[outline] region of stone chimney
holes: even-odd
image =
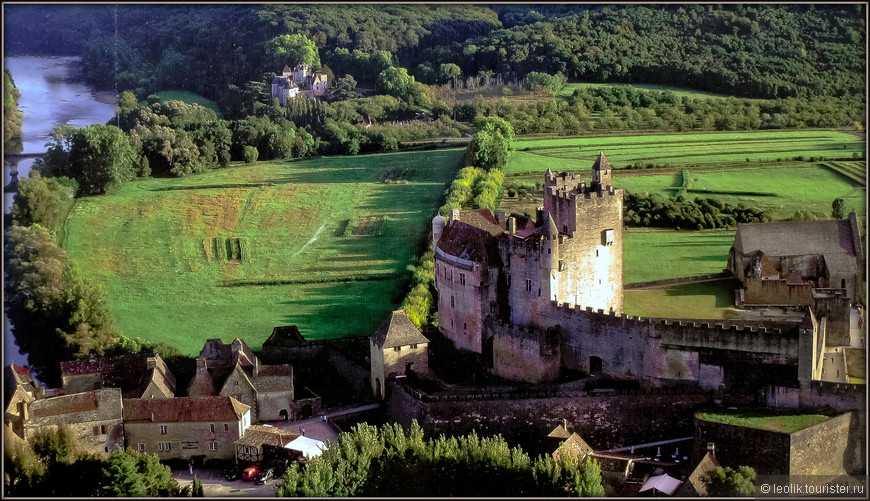
[[[510,235],[514,235],[516,232],[516,217],[512,216],[508,219],[508,230]]]
[[[260,362],[259,358],[255,356],[254,358],[253,375],[254,378],[258,377],[260,369]]]
[[[17,404],[17,408],[20,422],[27,421],[29,417],[28,409],[27,407],[27,403],[23,401],[19,401]]]
[[[497,222],[501,224],[505,221],[505,211],[500,209],[495,211],[495,217]]]
[[[146,359],[146,367],[148,370],[155,369],[157,364],[156,356],[151,356]]]
[[[450,212],[450,221],[459,221],[460,219],[460,209],[451,209]]]

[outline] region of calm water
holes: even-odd
[[[50,133],[56,126],[68,124],[83,127],[97,123],[107,123],[113,116],[117,100],[115,92],[97,92],[84,83],[81,77],[81,60],[76,57],[6,57],[4,62],[21,94],[18,107],[23,113],[22,131],[23,153],[43,152]],[[19,353],[11,333],[11,326],[4,315],[4,366],[12,362],[26,366],[26,358]],[[19,180],[27,176],[33,163],[33,159],[25,159],[18,163]],[[13,194],[4,194],[4,213],[8,213],[11,207]],[[9,171],[4,168],[4,186],[10,182]]]

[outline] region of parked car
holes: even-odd
[[[246,481],[250,481],[254,479],[254,478],[260,471],[258,466],[251,466],[243,470],[242,479]]]
[[[224,470],[224,475],[227,481],[234,481],[238,479],[241,475],[241,471],[239,467],[235,466],[231,466]]]
[[[273,478],[274,474],[274,470],[270,468],[271,469],[266,469],[259,472],[254,478],[254,482],[258,484],[265,484],[269,480]]]

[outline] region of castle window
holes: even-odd
[[[451,308],[455,308],[455,300],[454,296],[451,296]]]
[[[140,442],[137,444],[137,448],[139,452],[145,452],[145,444]]]
[[[210,424],[210,433],[215,433],[215,426],[214,424]]]
[[[167,434],[167,426],[165,425],[161,425],[160,428],[160,434],[165,435]]]
[[[460,273],[459,276],[461,285],[465,285],[465,275],[464,273]]]
[[[455,326],[454,325],[454,321],[451,317],[451,327]]]
[[[563,227],[563,231],[564,233],[568,233],[568,229],[567,224],[564,224]]]
[[[530,279],[526,279],[526,290],[527,292],[531,292],[532,288],[532,282]]]
[[[397,347],[399,346],[395,347],[394,346],[394,350],[395,352],[399,352],[401,351],[401,347]]]
[[[612,229],[607,229],[602,232],[602,241],[603,245],[613,245],[614,243],[614,230]]]
[[[559,271],[563,271],[566,269],[566,265],[564,261],[563,260],[559,260],[558,269]]]
[[[599,251],[600,250],[596,249],[596,257],[599,257]]]
[[[490,313],[495,313],[496,309],[496,303],[494,302],[490,302]]]
[[[106,425],[100,425],[100,428],[101,434],[106,434],[107,430],[106,429]]]
[[[466,329],[467,329],[467,324],[465,321],[463,324],[463,328]]]
[[[225,424],[224,427],[224,431],[227,432],[229,431],[229,427],[228,424]]]
[[[411,349],[417,349],[418,345],[416,344],[412,344],[411,347]]]
[[[209,450],[215,451],[216,449],[217,451],[217,443],[216,441],[213,441],[209,442]]]
[[[538,290],[538,296],[540,297],[542,294],[542,290],[540,287]]]

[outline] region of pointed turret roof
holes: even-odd
[[[599,152],[599,155],[593,165],[593,170],[613,170],[611,165],[605,156],[603,152]]]
[[[414,344],[428,343],[429,341],[406,316],[403,310],[397,310],[392,312],[390,318],[382,324],[374,334],[374,342],[383,349],[409,345]]]
[[[289,67],[290,66],[285,64],[285,66],[282,72],[290,72],[294,71]]]

